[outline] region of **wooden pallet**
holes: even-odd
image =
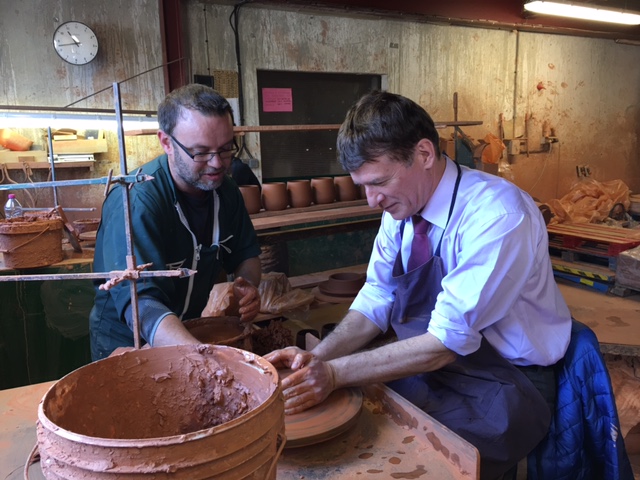
[[[546,226],[549,234],[549,245],[558,248],[569,250],[574,250],[589,254],[604,256],[616,256],[621,252],[640,245],[640,231],[595,224],[557,224]]]

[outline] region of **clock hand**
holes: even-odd
[[[58,44],[58,47],[71,46],[76,45],[74,46],[79,46],[82,44],[80,43],[68,43],[66,44]]]
[[[80,43],[77,37],[69,32],[68,32],[75,44],[78,46],[80,45]]]

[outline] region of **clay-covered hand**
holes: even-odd
[[[293,371],[281,381],[285,402],[285,414],[289,415],[301,412],[324,401],[335,388],[335,373],[329,363],[318,360],[315,356],[310,353],[295,347],[290,347],[285,349],[272,352],[264,357],[277,368],[289,368]]]
[[[254,319],[260,311],[260,295],[258,289],[248,281],[241,277],[237,277],[234,281],[233,286],[233,293],[235,298],[239,300],[239,312],[241,321],[250,321]]]

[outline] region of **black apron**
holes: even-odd
[[[454,362],[436,371],[413,376],[387,383],[391,388],[478,448],[481,458],[481,479],[497,478],[529,453],[546,434],[550,420],[550,411],[543,397],[525,375],[506,360],[483,338],[479,350],[465,356],[458,356]],[[441,292],[444,269],[440,253],[441,238],[432,258],[423,265],[409,272],[404,272],[401,255],[397,256],[392,275],[397,281],[396,299],[391,312],[391,324],[400,341],[426,333],[437,296]],[[460,167],[456,164],[458,171],[447,226],[454,206],[461,175]]]

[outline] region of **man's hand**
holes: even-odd
[[[288,374],[284,373],[281,383],[285,400],[285,414],[289,415],[301,412],[324,401],[335,388],[335,375],[333,369],[329,363],[320,361],[312,354],[296,347],[287,348],[269,353],[264,357],[279,369],[291,368],[292,372]]]
[[[248,281],[241,277],[237,277],[234,281],[233,286],[233,293],[235,298],[239,300],[239,311],[241,321],[251,321],[256,317],[260,310],[260,297],[258,289]]]

